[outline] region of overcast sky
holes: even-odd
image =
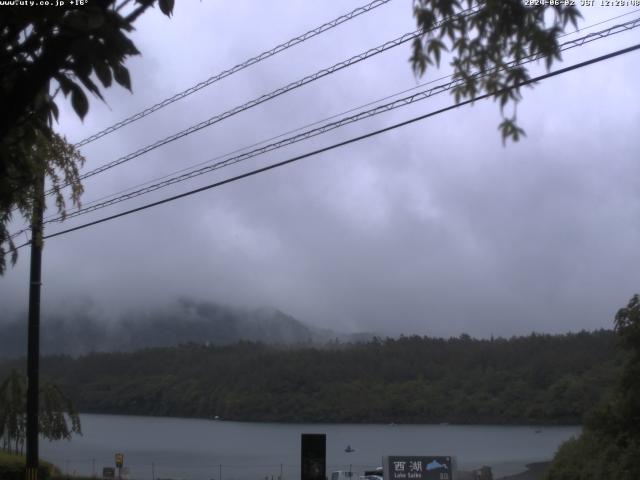
[[[272,171],[120,219],[48,240],[44,247],[42,313],[86,303],[106,316],[134,309],[157,309],[183,296],[235,305],[276,307],[312,325],[347,331],[365,330],[388,334],[458,335],[463,332],[478,336],[557,332],[611,327],[613,315],[640,286],[640,52],[635,52],[551,79],[525,91],[517,116],[528,137],[503,147],[497,127],[501,119],[497,103],[483,101]],[[172,20],[154,10],[139,21],[133,40],[144,55],[129,60],[134,95],[116,86],[107,92],[107,105],[93,99],[88,117],[81,123],[63,100],[59,128],[73,143],[244,60],[364,4],[365,0],[300,2],[290,0],[220,2],[178,2]],[[85,203],[401,91],[450,73],[446,66],[417,80],[409,66],[410,46],[405,44],[85,181]],[[302,77],[415,29],[410,0],[396,0],[230,77],[82,149],[87,171]],[[141,205],[441,108],[454,102],[446,93],[433,98],[121,204],[46,229],[50,233]],[[29,251],[22,249],[18,265],[0,279],[0,302],[11,313],[27,309]],[[563,67],[636,43],[637,29],[566,52]],[[631,11],[621,7],[583,7],[584,27]],[[635,13],[564,38],[569,39],[638,17]]]

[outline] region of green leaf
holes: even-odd
[[[95,83],[87,76],[78,76],[78,77],[81,81],[87,90],[88,90],[102,100],[104,100],[104,99],[99,89]]]
[[[113,70],[113,74],[114,78],[117,83],[131,91],[131,82],[129,73],[127,68],[120,64],[116,64],[112,66]]]
[[[457,50],[458,54],[458,55],[462,55],[464,51],[468,48],[468,43],[466,37],[462,36],[461,36],[453,42],[452,48],[453,50]]]
[[[423,53],[422,44],[420,38],[415,38],[412,43],[412,54],[409,60],[412,66],[415,75],[422,75],[425,73],[427,64],[425,57]]]
[[[427,53],[428,55],[432,54],[436,65],[439,66],[441,58],[441,50],[444,49],[446,50],[446,45],[440,40],[436,38],[432,38],[428,43],[427,48]]]
[[[79,86],[74,83],[71,94],[71,103],[75,111],[81,119],[84,119],[88,111],[88,100],[83,90]]]
[[[518,127],[515,121],[515,117],[513,118],[504,118],[498,127],[501,132],[503,143],[503,145],[506,145],[506,141],[510,139],[515,142],[519,141],[521,136],[526,136],[525,132],[522,128]]]
[[[72,69],[75,74],[79,76],[90,76],[92,69],[90,58],[87,51],[88,45],[85,45],[83,49],[76,52],[73,56],[73,65]],[[76,42],[77,44],[82,42]]]
[[[422,28],[423,32],[427,32],[432,28],[435,23],[435,16],[433,12],[429,9],[416,7],[414,10],[414,16],[416,17],[418,26]]]
[[[100,63],[95,64],[94,67],[95,72],[102,85],[106,88],[110,87],[112,83],[112,76],[111,71],[108,65],[105,63],[98,62]]]
[[[174,7],[175,0],[159,0],[159,6],[162,13],[169,17],[171,17]]]
[[[59,74],[54,75],[54,77],[58,82],[62,91],[65,96],[66,97],[71,91],[73,87],[73,82],[63,73]]]

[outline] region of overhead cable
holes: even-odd
[[[63,216],[52,216],[46,219],[44,223],[58,222],[116,204],[142,195],[239,162],[327,132],[348,124],[388,111],[420,101],[442,92],[454,88],[460,81],[439,85],[435,87],[395,101],[319,127],[238,155],[212,165],[196,169],[192,167],[161,177],[164,181],[155,183],[146,187],[119,196],[111,195],[105,196],[110,200],[102,201],[97,200],[88,205]],[[560,51],[564,51],[619,33],[631,30],[640,26],[640,18],[635,19],[597,32],[590,33],[582,37],[561,44]],[[406,90],[353,109],[343,113],[354,111],[432,83],[448,77],[441,78]],[[519,62],[512,62],[505,67],[508,68],[538,60],[544,56],[539,54],[534,57],[530,56]],[[282,134],[272,138],[218,157],[223,158],[246,149],[286,135]],[[28,231],[28,226],[10,235],[10,238],[14,238]],[[198,165],[209,164],[211,159]],[[314,125],[323,122],[318,121],[306,126]],[[326,119],[338,118],[339,114]],[[170,177],[185,171],[182,175]],[[157,179],[140,185],[147,185]],[[477,73],[472,76],[483,75]],[[303,126],[293,132],[301,130]]]
[[[257,55],[215,75],[183,91],[161,101],[152,106],[147,108],[92,135],[78,142],[74,146],[80,148],[121,128],[145,117],[208,86],[236,73],[244,69],[325,32],[391,1],[389,0],[375,0],[365,6],[359,7],[335,19],[287,41]]]
[[[513,88],[517,88],[531,84],[621,55],[640,49],[640,43],[623,49],[582,62],[520,82],[513,87],[492,93],[488,93],[417,117],[340,142],[260,168],[192,190],[113,215],[44,236],[44,240],[66,234],[115,219],[199,193],[293,163],[306,158],[310,157],[384,133],[472,103],[476,101],[490,98]],[[27,243],[16,248],[23,248]]]
[[[101,196],[88,201],[83,202],[83,207],[87,207],[100,202],[104,200],[114,198],[126,193],[140,188],[200,167],[233,155],[286,136],[337,118],[362,109],[421,88],[426,86],[451,77],[451,75],[446,75],[435,79],[420,83],[412,87],[403,90],[349,109],[341,112],[307,124],[254,143],[197,163],[154,178],[125,188],[113,193]],[[634,13],[637,13],[640,9],[612,17],[602,21],[579,28],[572,32],[565,32],[557,38],[562,38],[594,27]],[[562,43],[559,49],[564,50],[566,45],[571,42]],[[626,25],[611,26],[611,29],[617,29]],[[56,216],[55,214],[46,218],[47,220]]]
[[[139,149],[129,154],[107,163],[95,169],[80,175],[80,181],[115,167],[174,141],[196,132],[244,111],[312,82],[346,68],[410,41],[422,34],[422,30],[418,29],[412,32],[407,33],[395,39],[361,53],[296,81],[254,99],[242,105],[233,108],[190,127]],[[476,9],[469,9],[458,15],[470,15],[475,13]],[[435,23],[433,29],[437,28],[448,19]],[[47,194],[53,194],[54,190],[50,189]],[[69,186],[67,182],[63,187]]]
[[[59,222],[98,210],[160,189],[252,158],[337,129],[349,124],[418,102],[462,85],[467,81],[464,79],[455,79],[410,95],[340,119],[243,153],[231,157],[213,164],[202,167],[105,201],[81,208],[64,216],[59,216],[48,219],[43,223]],[[614,26],[606,30],[589,34],[567,42],[561,45],[560,51],[565,51],[625,31],[640,27],[640,17],[624,24]],[[512,62],[504,68],[507,69],[533,62],[545,57],[539,53],[528,57],[518,62]],[[480,78],[492,72],[476,72],[471,78]]]

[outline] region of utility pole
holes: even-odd
[[[38,480],[39,455],[38,446],[39,424],[38,416],[39,404],[39,363],[40,337],[39,332],[40,318],[41,265],[43,241],[44,179],[44,167],[35,182],[34,191],[31,232],[30,284],[29,293],[28,334],[27,369],[27,417],[26,440],[26,480]]]

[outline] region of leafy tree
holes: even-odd
[[[2,448],[11,452],[21,453],[23,448],[26,434],[26,377],[14,369],[0,386],[0,437]],[[78,413],[70,399],[55,385],[51,383],[46,383],[40,388],[39,433],[51,441],[71,438],[72,434],[81,434],[81,426]]]
[[[42,387],[40,393],[41,397],[40,401],[41,405],[39,417],[40,431],[45,437],[51,441],[55,440],[70,439],[73,433],[81,434],[81,426],[78,413],[71,399],[65,395],[59,387],[47,381]]]
[[[6,178],[0,178],[0,192],[8,192],[0,195],[0,276],[6,268],[5,252],[3,243],[7,243],[11,256],[12,263],[17,262],[17,254],[14,239],[9,236],[6,226],[10,221],[14,212],[18,211],[27,219],[33,210],[35,196],[35,184],[31,175],[43,171],[50,180],[55,191],[55,200],[58,211],[64,215],[65,209],[65,200],[61,191],[61,186],[69,182],[72,188],[71,197],[72,203],[78,206],[83,189],[78,177],[78,169],[84,162],[84,157],[62,137],[54,132],[50,132],[48,136],[44,133],[36,130],[33,137],[31,148],[23,148],[25,143],[9,141],[9,151],[6,158],[21,158],[20,166],[24,167],[21,172],[13,165],[9,165],[9,172]]]
[[[102,100],[101,88],[109,88],[115,82],[131,91],[130,75],[124,64],[127,58],[140,53],[128,36],[137,18],[155,4],[156,0],[105,0],[88,2],[84,5],[70,8],[46,7],[34,8],[8,7],[0,10],[0,168],[0,275],[5,271],[7,251],[12,251],[11,260],[14,264],[17,258],[7,226],[16,210],[28,217],[31,212],[35,179],[44,171],[55,194],[58,213],[65,215],[65,201],[61,189],[71,185],[71,201],[78,205],[82,188],[78,172],[82,158],[77,150],[54,132],[53,123],[58,117],[59,93],[70,99],[73,108],[80,118],[84,118],[89,109],[88,93]],[[158,4],[163,13],[171,16],[174,0],[158,0]]]
[[[486,92],[494,95],[499,102],[503,120],[499,127],[504,141],[509,139],[517,142],[524,132],[517,124],[517,105],[521,98],[519,83],[530,79],[525,66],[511,66],[509,62],[518,62],[530,55],[539,55],[545,58],[547,69],[560,57],[558,38],[569,22],[577,27],[577,21],[581,16],[574,2],[554,1],[542,2],[538,5],[529,5],[521,0],[414,0],[414,15],[418,25],[424,32],[421,38],[415,38],[413,45],[413,53],[410,60],[416,73],[421,76],[432,66],[439,66],[443,50],[452,54],[453,79],[462,81],[452,92],[457,102],[467,99],[473,99]],[[505,112],[505,108],[509,103],[513,104],[513,110],[510,114]],[[439,18],[444,20],[434,29]]]
[[[632,297],[627,306],[620,309],[615,316],[615,330],[627,355],[617,388],[603,406],[590,415],[581,436],[562,445],[556,455],[548,476],[548,480],[597,480],[611,478],[623,480],[635,480],[640,478],[640,296],[636,294]]]
[[[630,416],[631,426],[635,427],[636,434],[640,434],[640,296],[636,294],[630,301],[627,307],[620,309],[617,314],[615,320],[615,331],[620,336],[623,346],[628,353],[629,357],[625,368],[623,372],[620,388],[623,399],[626,404],[624,408]]]
[[[22,449],[26,432],[26,419],[24,418],[26,410],[26,386],[23,378],[17,371],[13,370],[0,386],[0,440],[2,440],[2,448],[11,452],[12,450],[16,452]]]

